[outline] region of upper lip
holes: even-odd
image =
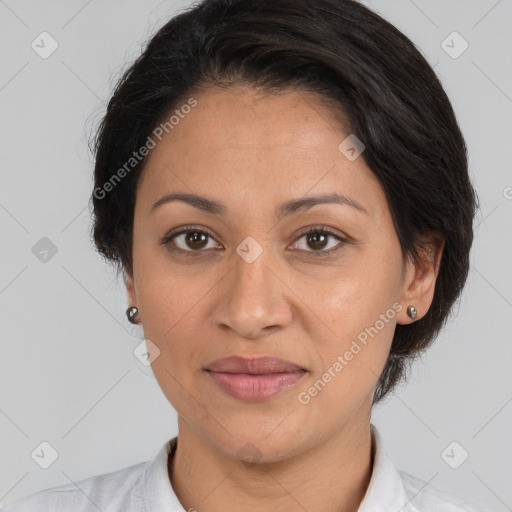
[[[303,368],[289,361],[276,357],[266,356],[251,358],[245,358],[238,356],[232,356],[226,358],[218,359],[207,365],[206,370],[217,372],[228,373],[263,374],[273,373],[294,372],[304,370]]]

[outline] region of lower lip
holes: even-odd
[[[235,398],[245,401],[261,401],[273,397],[282,391],[295,385],[305,375],[305,371],[262,374],[243,374],[227,373],[208,371],[214,382],[224,391]]]

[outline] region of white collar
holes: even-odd
[[[154,460],[148,465],[144,474],[143,489],[144,487],[144,504],[146,512],[157,511],[178,512],[185,512],[175,493],[170,482],[168,472],[168,459],[170,451],[175,449],[177,441],[177,436],[165,443]]]
[[[391,460],[387,456],[385,452],[382,437],[375,426],[371,423],[372,447],[374,450],[374,460],[372,474],[368,488],[357,512],[378,512],[383,511],[418,512],[417,508],[412,504],[406,494],[401,477]]]

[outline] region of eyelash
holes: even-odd
[[[205,251],[201,250],[185,250],[177,248],[172,248],[168,245],[173,239],[180,235],[194,232],[204,234],[215,240],[215,238],[207,229],[200,229],[193,226],[186,226],[173,231],[172,231],[161,239],[160,244],[168,247],[170,251],[184,253],[188,256],[194,257]],[[315,233],[322,234],[327,234],[337,239],[342,243],[339,247],[326,251],[322,250],[316,251],[304,251],[316,257],[328,257],[340,251],[349,241],[336,234],[334,230],[326,226],[317,226],[308,229],[300,234],[296,241],[298,242],[304,236]]]

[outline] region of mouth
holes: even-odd
[[[275,396],[281,392],[294,386],[303,378],[307,370],[289,361],[273,357],[244,358],[236,356],[216,360],[208,365],[205,370],[220,389],[229,395],[240,400],[252,402],[265,400]]]

